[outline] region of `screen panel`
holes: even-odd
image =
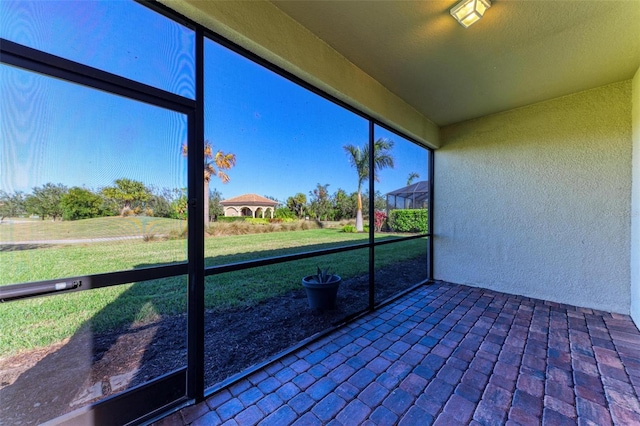
[[[134,1],[28,0],[3,0],[0,4],[0,37],[42,51],[193,99],[195,95],[195,32]]]
[[[408,236],[428,232],[429,174],[428,168],[430,151],[380,126],[374,126],[374,139],[379,152],[375,158],[389,158],[392,164],[377,168],[375,187],[375,202],[374,225],[376,229],[376,239]]]
[[[401,241],[375,247],[375,302],[379,303],[427,279],[428,275],[428,237]]]
[[[254,364],[264,361],[300,341],[343,321],[347,317],[363,311],[368,307],[369,294],[368,249],[358,249],[344,252],[210,276],[206,280],[205,300],[207,309],[205,344],[205,384],[208,388]],[[316,304],[310,305],[309,298],[319,296],[321,302],[328,302],[323,294],[310,296],[302,284],[303,278],[316,274],[319,267],[341,277],[335,297],[333,306]]]
[[[187,139],[187,115],[5,65],[0,65],[0,90],[3,94],[0,106],[0,148],[2,173],[0,177],[0,261],[3,266],[0,284],[11,284],[164,265],[186,261],[186,192],[186,160],[181,150]]]
[[[247,253],[247,257],[260,258],[365,242],[367,233],[344,232],[354,227],[358,185],[364,187],[345,147],[351,145],[364,146],[368,139],[368,121],[347,110],[210,40],[205,41],[205,140],[212,148],[205,167],[205,176],[209,181],[206,256],[214,262],[221,261],[232,246],[244,251],[243,244],[229,237],[246,234],[254,234],[253,254]],[[216,162],[219,157],[233,159],[226,164]]]
[[[121,393],[185,366],[187,358],[186,347],[186,310],[187,276],[138,282],[106,288],[0,304],[0,389],[0,417],[9,424],[39,424]]]

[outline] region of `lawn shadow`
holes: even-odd
[[[53,248],[57,246],[54,244],[39,244],[17,243],[18,244],[10,243],[0,243],[0,252],[6,252],[19,251],[41,249]]]

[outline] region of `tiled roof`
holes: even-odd
[[[219,203],[223,205],[260,205],[277,206],[278,202],[256,194],[246,194],[230,198]]]

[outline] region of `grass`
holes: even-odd
[[[169,236],[174,233],[181,233],[187,226],[186,221],[163,218],[136,216],[134,217],[109,217],[71,221],[29,220],[20,219],[15,223],[0,223],[0,242],[8,242],[48,240],[87,239],[98,238],[111,238],[128,236],[161,235]]]
[[[38,347],[42,347],[72,337],[81,327],[89,327],[97,333],[138,324],[153,322],[162,316],[186,313],[187,279],[181,276],[73,293],[0,304],[0,357]],[[66,245],[28,250],[0,251],[0,264],[2,268],[0,284],[6,284],[129,269],[186,260],[186,240],[146,241],[141,239],[82,245]],[[331,268],[346,279],[368,273],[368,249],[358,250],[211,276],[206,279],[205,303],[208,310],[221,310],[253,305],[265,299],[299,288],[301,277],[314,272],[317,265]],[[224,236],[205,239],[206,265],[216,265],[366,241],[367,235],[346,233],[330,228],[264,234]],[[421,239],[381,246],[376,249],[376,269],[400,260],[424,255],[425,243]]]

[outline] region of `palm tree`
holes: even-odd
[[[342,148],[348,153],[350,163],[357,171],[358,176],[357,195],[356,231],[363,232],[362,201],[362,184],[368,180],[370,174],[369,167],[369,163],[370,151],[368,143],[362,148],[358,146],[350,145],[346,145]],[[394,142],[385,138],[380,138],[374,142],[373,164],[374,168],[373,173],[375,181],[379,181],[378,171],[388,167],[393,169],[394,165],[394,159],[390,152],[394,145]]]
[[[235,166],[236,162],[236,156],[232,153],[225,153],[219,150],[214,154],[212,144],[207,140],[205,140],[204,153],[205,160],[204,169],[204,179],[205,183],[204,188],[204,220],[205,228],[209,227],[209,184],[212,176],[217,176],[222,182],[224,184],[229,182],[230,178],[223,170],[228,170]],[[185,143],[182,148],[183,156],[187,157],[188,148]]]
[[[411,172],[408,177],[407,182],[407,186],[410,186],[415,179],[420,177],[418,173],[416,172]]]

